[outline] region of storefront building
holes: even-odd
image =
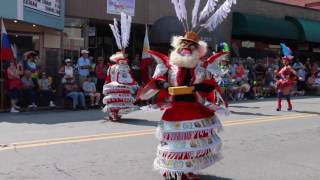
[[[40,59],[38,63],[41,67],[42,70],[53,76],[56,75],[57,70],[62,57],[61,46],[61,37],[64,26],[64,7],[65,3],[64,0],[47,0],[43,1],[35,0],[5,0],[0,7],[0,16],[4,19],[4,23],[6,28],[15,53],[17,62],[20,62],[24,60],[24,53],[31,50],[37,50],[40,54]]]
[[[58,79],[58,69],[61,63],[62,57],[62,34],[64,27],[64,19],[65,15],[64,10],[65,4],[65,0],[2,0],[0,8],[0,16],[3,21],[9,36],[9,40],[17,63],[23,63],[26,59],[25,52],[32,51],[39,51],[39,57],[36,62],[39,67],[41,72],[45,72],[54,79],[54,84]],[[8,67],[8,61],[1,61],[2,72],[1,77],[1,103],[0,110],[10,106],[9,96],[10,92],[7,91],[7,79],[5,79],[4,69]]]
[[[285,4],[267,0],[240,0],[234,7],[232,12],[226,20],[213,32],[206,32],[201,34],[203,39],[209,42],[209,47],[215,47],[216,44],[223,41],[229,42],[233,50],[233,56],[237,58],[244,58],[251,57],[255,59],[260,59],[272,61],[280,56],[279,42],[287,43],[295,52],[296,56],[304,60],[307,58],[316,59],[320,59],[319,51],[320,49],[320,11],[313,9]],[[77,52],[84,47],[89,47],[93,56],[102,55],[106,57],[116,50],[114,42],[108,25],[114,17],[119,17],[116,10],[121,8],[133,15],[133,21],[132,36],[129,49],[129,54],[135,54],[141,52],[145,23],[150,27],[149,38],[150,36],[151,47],[166,52],[172,35],[179,35],[183,34],[183,29],[178,21],[175,17],[175,13],[170,0],[159,1],[157,0],[127,0],[123,1],[113,0],[94,1],[86,0],[70,0],[66,2],[66,34],[65,42],[67,49]],[[187,1],[187,9],[191,11],[194,1]],[[202,5],[206,2],[202,1]]]
[[[280,43],[286,43],[294,52],[295,57],[305,62],[308,58],[312,61],[320,61],[320,11],[318,10],[297,6],[280,3],[272,1],[260,0],[255,1],[249,0],[241,0],[234,9],[231,28],[231,43],[233,51],[233,56],[237,58],[244,59],[250,57],[257,60],[264,60],[264,62],[273,63],[280,57]]]
[[[183,35],[183,28],[180,24],[175,16],[175,12],[170,0],[126,0],[122,1],[116,0],[103,0],[99,1],[83,0],[68,0],[66,3],[66,12],[64,40],[64,49],[67,56],[77,58],[79,51],[82,47],[89,48],[91,56],[101,56],[108,57],[117,50],[112,34],[108,24],[112,23],[114,17],[115,18],[120,19],[119,12],[123,10],[133,16],[133,24],[131,30],[130,47],[128,48],[128,52],[131,57],[141,53],[142,49],[145,32],[145,26],[148,25],[151,48],[166,52],[168,51],[169,44],[173,35]],[[202,39],[207,40],[212,48],[215,43],[229,38],[230,33],[202,32]],[[192,10],[194,1],[186,1],[188,10]],[[201,1],[202,5],[204,5],[206,1]],[[219,32],[222,32],[221,27]]]

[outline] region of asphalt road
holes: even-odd
[[[154,130],[161,116],[162,112],[154,110],[144,110],[135,112],[126,116],[124,120],[118,123],[106,122],[103,113],[99,111],[76,111],[35,112],[16,114],[0,114],[0,180],[152,180],[160,180],[161,176],[152,169],[152,165],[157,145],[157,141],[154,135]],[[224,131],[220,134],[223,140],[223,153],[224,157],[220,162],[209,168],[201,171],[202,179],[209,180],[320,180],[320,98],[307,98],[293,100],[295,112],[275,112],[275,101],[262,101],[231,104],[232,115],[225,117],[221,116],[225,127]]]

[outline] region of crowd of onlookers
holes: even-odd
[[[276,86],[277,77],[277,73],[283,65],[277,62],[269,64],[262,60],[254,60],[250,58],[243,60],[238,60],[233,62],[226,60],[221,61],[220,66],[223,74],[221,78],[218,78],[218,82],[223,89],[225,98],[229,100],[261,99],[268,97],[275,96],[277,91]],[[296,72],[298,76],[294,91],[292,93],[295,95],[303,95],[307,93],[315,95],[320,95],[320,76],[318,64],[315,62],[311,63],[308,58],[304,64],[298,60],[293,60],[292,65]]]
[[[11,105],[11,112],[20,112],[20,106],[30,108],[37,108],[39,104],[51,107],[55,107],[55,100],[63,100],[65,105],[67,101],[74,110],[78,108],[84,109],[93,108],[99,108],[101,105],[103,87],[107,74],[109,64],[107,60],[102,57],[94,58],[88,56],[89,52],[83,49],[79,58],[71,59],[67,57],[58,72],[60,78],[53,79],[36,63],[39,61],[38,52],[34,51],[25,54],[25,60],[21,63],[17,63],[11,62],[5,73],[7,77],[7,87],[9,94]],[[276,95],[276,87],[277,73],[282,66],[279,62],[271,63],[267,63],[262,60],[253,60],[251,57],[246,59],[230,61],[226,59],[220,62],[221,74],[217,79],[217,81],[221,87],[225,99],[235,101],[249,99],[259,99]],[[320,95],[320,76],[318,64],[308,59],[303,63],[295,59],[292,64],[298,75],[298,80],[293,94],[302,95],[306,93]],[[139,65],[136,61],[140,57],[136,57],[132,66],[133,74],[137,77],[137,82],[141,82],[139,71]],[[53,82],[59,82],[54,84]]]
[[[99,108],[101,104],[102,92],[105,79],[107,75],[108,64],[103,57],[98,57],[96,63],[92,58],[88,56],[89,52],[86,50],[81,50],[81,57],[74,61],[69,58],[65,59],[63,66],[60,68],[58,73],[60,77],[54,87],[53,83],[53,79],[46,74],[37,63],[39,59],[37,52],[33,51],[25,54],[25,60],[21,63],[17,63],[11,62],[5,73],[7,81],[7,91],[10,98],[11,108],[10,112],[19,112],[22,106],[28,108],[37,108],[41,101],[38,99],[42,99],[42,104],[51,108],[56,107],[55,100],[58,99],[63,99],[63,101],[70,101],[73,110],[79,109]],[[61,88],[61,91],[56,90]]]

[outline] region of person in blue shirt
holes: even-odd
[[[90,73],[91,63],[88,57],[89,51],[87,50],[81,50],[81,57],[78,59],[77,66],[79,70],[79,77],[80,85],[82,86],[83,83],[86,78]]]

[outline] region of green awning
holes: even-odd
[[[286,17],[287,20],[292,22],[293,23],[301,30],[303,34],[303,38],[305,41],[312,42],[320,42],[320,21],[308,20],[309,19],[291,17]]]
[[[233,13],[233,28],[232,33],[233,35],[242,36],[249,36],[258,37],[271,38],[283,40],[287,39],[290,40],[301,40],[302,38],[301,33],[300,33],[298,28],[293,22],[285,20],[286,19],[276,19],[262,16],[250,15],[237,12]]]

